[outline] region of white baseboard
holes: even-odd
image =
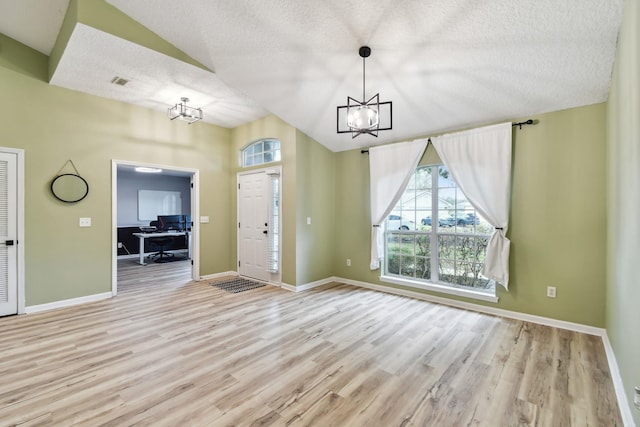
[[[606,333],[606,329],[534,315],[506,310],[462,301],[459,301],[424,293],[378,285],[334,276],[333,280],[343,283],[388,293],[410,297],[427,301],[483,313],[508,318],[525,321],[548,326],[599,336],[604,336]]]
[[[281,283],[281,288],[294,292],[300,292],[312,289],[330,283],[341,280],[334,277],[330,277],[305,284],[299,286],[295,286],[284,283]]]
[[[631,409],[624,387],[615,355],[614,351],[607,334],[605,333],[602,337],[610,372],[622,417],[624,426],[628,426],[630,427],[635,426]]]
[[[287,284],[283,282],[282,282],[280,286],[283,289],[293,292],[297,292],[295,286]]]
[[[231,276],[238,276],[238,272],[234,271],[226,271],[228,272],[223,272],[202,276],[201,275],[199,280],[205,280],[214,279]]]
[[[81,304],[85,304],[111,298],[113,293],[109,292],[106,292],[104,293],[96,294],[65,300],[48,303],[44,304],[29,306],[25,307],[25,314],[31,314],[50,310],[69,307]]]

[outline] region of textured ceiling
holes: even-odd
[[[192,0],[182,9],[170,0],[106,0],[213,71],[214,75],[184,64],[90,28],[78,26],[62,59],[59,79],[68,78],[67,87],[154,108],[172,100],[153,98],[153,93],[162,92],[163,84],[193,89],[193,93],[181,94],[203,103],[205,117],[214,115],[231,127],[271,112],[335,151],[372,145],[601,102],[607,99],[619,27],[621,21],[623,0],[541,0],[534,2],[503,0],[480,2],[466,0],[432,1],[418,0],[328,0],[323,2],[303,0]],[[367,98],[379,92],[382,101],[393,101],[393,130],[381,132],[379,138],[336,134],[336,105],[345,105],[347,97],[362,98],[362,61],[357,52],[362,44],[372,47],[372,55],[367,61]],[[87,78],[95,79],[105,68],[126,78],[129,71],[138,82],[134,94],[126,95],[111,87],[110,94],[101,94]],[[219,93],[226,101],[216,110],[214,101]],[[6,24],[0,20],[0,32],[30,44],[6,32]],[[29,0],[30,7],[36,8],[42,0]],[[171,81],[177,71],[185,79]],[[0,7],[17,2],[0,0]],[[83,67],[82,73],[71,74],[77,67]]]
[[[244,123],[258,119],[268,113],[256,103],[232,90],[213,73],[175,59],[80,23],[77,23],[62,57],[50,81],[51,84],[103,97],[114,99],[165,112],[169,106],[180,101],[181,96],[189,98],[188,104],[203,109],[204,121],[226,127],[235,127]],[[110,83],[116,76],[130,80],[125,86]]]

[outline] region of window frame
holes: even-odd
[[[430,213],[432,226],[430,231],[416,230],[391,230],[385,229],[384,238],[384,261],[381,266],[380,280],[389,283],[414,288],[459,296],[497,303],[499,299],[496,295],[496,288],[484,290],[463,285],[440,281],[438,267],[440,259],[439,237],[444,236],[482,238],[489,238],[491,234],[450,232],[439,231],[439,214],[438,197],[440,176],[439,171],[441,166],[447,167],[443,163],[439,164],[419,165],[416,170],[423,168],[432,168],[431,176],[436,176],[436,180],[431,180],[431,204]],[[416,259],[415,247],[418,236],[428,236],[430,246],[429,250],[430,272],[430,279],[411,278],[400,274],[400,268],[397,274],[388,272],[389,252],[388,254],[390,233],[401,236],[405,235],[413,237],[414,243],[413,257]],[[418,225],[418,217],[415,216],[416,226]],[[459,188],[456,182],[456,190]]]
[[[239,152],[239,163],[241,168],[249,168],[280,162],[282,161],[281,145],[282,146],[280,139],[275,138],[262,138],[251,142],[242,147]],[[266,142],[276,143],[278,148],[272,148],[268,150],[263,149]],[[258,162],[251,161],[249,165],[246,159],[250,156],[253,160],[258,157],[262,160]],[[265,161],[266,155],[272,153],[272,160],[268,161]],[[262,149],[258,152],[254,152],[258,145],[260,145]]]

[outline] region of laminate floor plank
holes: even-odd
[[[0,426],[119,426],[123,425],[188,426],[522,426],[622,426],[602,340],[598,337],[487,315],[336,283],[302,293],[289,292],[270,285],[233,295],[212,285],[216,280],[192,282],[189,261],[140,266],[132,259],[118,260],[118,296],[111,299],[74,307],[33,314],[0,318]]]

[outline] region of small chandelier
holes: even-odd
[[[171,120],[178,119],[185,121],[189,124],[193,123],[203,118],[203,114],[202,109],[188,106],[187,103],[189,99],[185,97],[181,97],[181,103],[176,104],[168,109],[168,115]]]
[[[347,105],[337,106],[337,133],[351,133],[353,138],[362,134],[367,134],[377,137],[379,131],[392,129],[392,102],[379,102],[379,93],[365,101],[365,59],[371,55],[371,48],[364,46],[359,48],[359,54],[363,59],[363,87],[362,102],[350,97],[347,98]],[[384,113],[382,116],[385,122],[381,127],[381,111],[389,109],[385,119]],[[341,125],[341,122],[346,123],[346,127]]]

